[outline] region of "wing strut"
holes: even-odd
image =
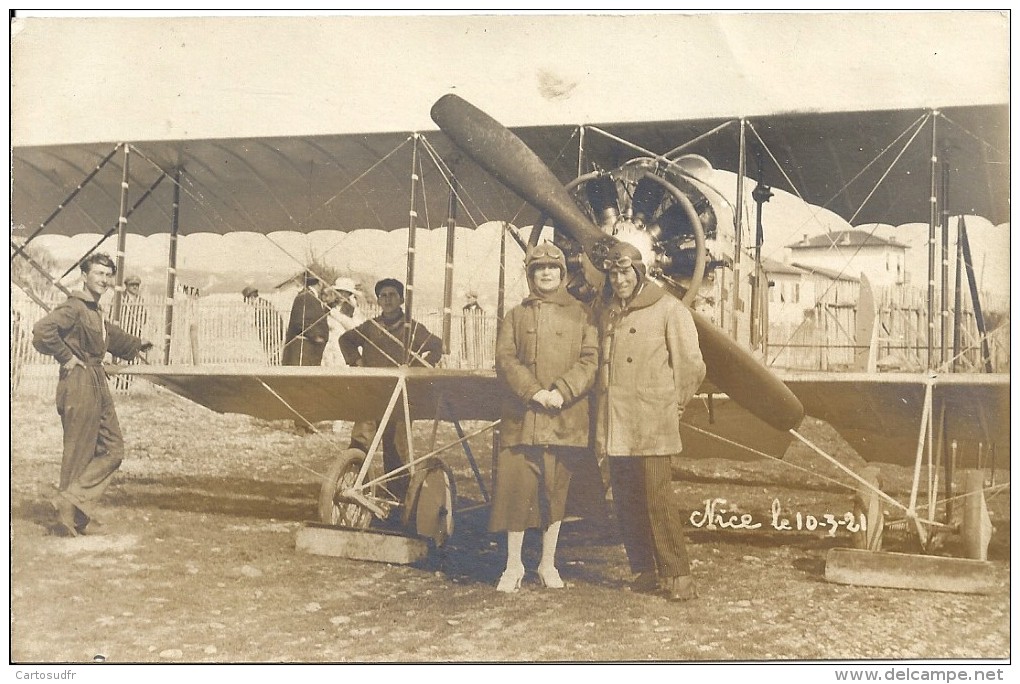
[[[465,438],[465,434],[459,420],[454,418],[447,401],[444,398],[440,400],[442,407],[450,417],[455,429],[484,500],[487,504],[490,500],[490,497],[469,443]]]
[[[62,274],[61,278],[65,277],[75,269],[103,243],[115,233],[117,232],[119,225],[110,229],[87,251]],[[127,220],[151,194],[166,177],[166,173],[161,171],[155,182],[151,185],[126,213],[124,217]]]
[[[32,240],[40,234],[46,227],[77,195],[98,173],[113,157],[124,143],[118,143],[77,186],[57,207],[39,226],[11,255],[12,262],[18,255],[23,254],[24,250]]]

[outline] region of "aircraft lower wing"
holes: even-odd
[[[316,422],[328,420],[376,420],[382,415],[400,378],[404,379],[408,392],[408,403],[413,419],[420,419],[499,420],[504,389],[493,371],[407,368],[270,367],[254,369],[249,366],[193,366],[119,365],[110,367],[110,372],[134,374],[216,412],[244,414],[267,420],[300,419]],[[755,460],[763,454],[781,458],[792,437],[767,425],[706,382],[700,397],[687,406],[682,431],[687,457]]]
[[[220,413],[240,413],[267,420],[304,419],[313,422],[329,420],[373,420],[382,415],[400,379],[406,383],[409,409],[414,419],[498,420],[503,389],[493,371],[411,368],[251,367],[207,366],[131,366],[115,366],[113,371],[134,374]],[[935,426],[944,418],[946,447],[956,440],[960,467],[973,467],[988,459],[994,445],[995,467],[1009,467],[1009,375],[1000,374],[946,374],[786,373],[779,376],[803,404],[807,414],[830,423],[867,461],[912,465],[915,461],[928,385],[931,389],[931,412]],[[685,413],[683,431],[686,456],[752,460],[766,455],[781,458],[791,440],[790,434],[769,427],[707,383]]]
[[[136,375],[217,412],[244,414],[267,420],[297,419],[299,416],[311,422],[330,420],[376,420],[383,414],[400,379],[406,383],[408,405],[413,419],[454,418],[461,420],[497,420],[500,413],[501,389],[493,371],[411,368],[270,367],[255,370],[250,367],[204,366],[118,366],[117,371]]]
[[[944,437],[947,451],[956,440],[960,467],[975,467],[994,450],[996,467],[1009,468],[1009,376],[1005,374],[949,374],[787,373],[779,376],[804,405],[806,413],[829,423],[868,461],[912,465],[915,460],[928,388],[932,388],[930,410],[935,430],[936,445],[940,440],[938,425],[944,423]]]

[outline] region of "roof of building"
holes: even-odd
[[[791,264],[813,275],[819,275],[829,279],[847,282],[859,282],[860,278],[849,274],[832,269],[799,263]]]
[[[793,265],[766,258],[762,260],[762,267],[765,272],[771,275],[800,275],[805,274],[803,270]]]
[[[907,246],[892,239],[883,238],[867,231],[853,229],[836,231],[824,234],[812,236],[805,235],[803,239],[786,246],[791,249],[828,249],[834,247],[841,247],[854,248],[863,246],[874,247],[891,247],[905,250]]]

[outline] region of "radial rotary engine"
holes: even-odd
[[[651,276],[668,280],[685,292],[685,302],[692,302],[702,282],[712,271],[728,262],[719,239],[720,213],[725,217],[731,213],[722,195],[703,179],[712,170],[706,159],[695,155],[688,155],[675,161],[647,158],[637,158],[612,171],[597,171],[580,176],[566,186],[578,204],[605,235],[631,243],[639,249]],[[571,290],[585,300],[595,294],[581,283],[601,280],[593,270],[605,271],[604,256],[597,250],[586,256],[578,244],[562,231],[556,230],[554,239],[567,255]]]

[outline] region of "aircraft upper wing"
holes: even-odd
[[[400,378],[406,381],[409,408],[413,419],[497,420],[500,414],[501,386],[493,371],[411,368],[268,367],[254,370],[250,367],[206,366],[132,366],[116,366],[115,371],[136,375],[217,412],[245,414],[267,420],[297,419],[301,417],[311,422],[330,420],[378,420],[382,415]],[[399,402],[396,410],[403,411]]]
[[[166,172],[168,176],[129,217],[127,231],[147,235],[170,232],[174,169],[182,167],[179,234],[372,229],[392,230],[408,226],[408,203],[393,198],[408,197],[412,168],[417,158],[419,226],[438,227],[445,223],[449,187],[440,168],[445,167],[458,178],[461,202],[459,224],[468,226],[496,219],[529,226],[538,215],[454,146],[442,132],[424,132],[415,155],[412,132],[176,141],[133,141],[129,164],[129,208]],[[764,181],[774,187],[797,192],[807,201],[830,209],[857,225],[876,221],[895,225],[928,220],[930,211],[930,120],[922,131],[926,110],[783,114],[750,118],[749,155],[760,160]],[[951,107],[940,111],[939,140],[948,152],[955,214],[977,214],[997,223],[1008,220],[1009,174],[1009,106]],[[596,125],[585,134],[582,157],[590,164],[608,168],[646,153],[664,154],[675,149],[707,157],[716,168],[737,172],[739,151],[739,119],[699,119]],[[12,148],[12,224],[33,232],[115,147],[111,143]],[[124,161],[122,148],[46,226],[45,234],[105,233],[117,225]],[[576,124],[513,129],[565,185],[577,175],[579,143]]]
[[[154,187],[128,218],[127,232],[144,235],[170,233],[176,169],[181,168],[178,225],[180,234],[335,230],[344,231],[367,229],[390,231],[407,227],[412,168],[418,173],[418,227],[434,228],[445,225],[450,188],[445,175],[456,174],[461,191],[460,225],[473,226],[491,218],[510,219],[521,210],[522,202],[469,160],[456,161],[449,144],[440,133],[416,140],[409,131],[364,135],[175,141],[131,141],[128,163],[128,209]],[[24,225],[30,235],[114,149],[114,143],[15,148],[12,153],[12,225]],[[43,235],[103,234],[116,227],[125,160],[122,146],[47,225]]]

